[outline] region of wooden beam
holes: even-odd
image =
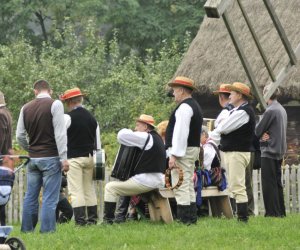
[[[265,109],[267,105],[264,99],[256,81],[256,79],[251,67],[243,50],[239,40],[236,34],[232,24],[228,17],[227,11],[226,10],[223,14],[223,19],[231,38],[234,45],[247,75],[252,87],[253,92],[257,99],[257,100],[262,108]]]
[[[270,84],[272,84],[267,93],[265,93],[264,97],[265,101],[269,100],[269,99],[277,88],[283,83],[284,83],[294,67],[296,66],[291,63],[291,60],[281,71],[278,75],[277,78],[278,79]],[[296,58],[299,60],[300,60],[300,43],[299,43],[294,53]]]
[[[246,22],[252,36],[254,40],[260,54],[268,71],[272,81],[276,81],[276,78],[272,69],[261,46],[261,45],[255,31],[245,10],[242,4],[241,0],[237,0],[239,6],[241,10]]]
[[[213,18],[218,18],[222,17],[223,13],[232,5],[234,0],[209,0],[205,3],[204,8],[208,17]]]
[[[292,65],[296,65],[297,63],[297,59],[295,54],[293,50],[285,32],[277,15],[274,8],[273,7],[269,0],[263,0],[266,7],[272,20],[277,31],[289,57]]]

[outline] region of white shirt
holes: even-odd
[[[188,104],[184,103],[179,106],[175,113],[175,116],[176,120],[174,128],[172,142],[172,146],[169,150],[170,155],[173,155],[177,157],[183,157],[186,153],[188,139],[191,119],[193,115],[193,110]]]
[[[220,140],[221,134],[228,134],[236,130],[245,124],[248,123],[250,118],[246,111],[242,110],[237,110],[240,106],[229,111],[229,113],[230,113],[228,117],[222,120],[222,121],[213,131],[209,132],[209,138],[213,140],[216,144],[220,144]]]
[[[134,131],[127,129],[124,128],[118,132],[117,138],[119,143],[125,145],[125,146],[138,147],[142,150],[144,146],[148,137],[149,134],[150,136],[149,140],[145,148],[145,151],[149,150],[152,148],[153,144],[153,139],[152,135],[146,132],[142,132]],[[140,184],[151,188],[160,188],[164,187],[164,174],[160,173],[141,173],[143,174],[138,174],[131,177],[131,179]]]
[[[205,169],[209,170],[211,169],[211,165],[216,154],[215,148],[210,144],[213,143],[216,145],[213,140],[209,140],[202,146],[203,148],[204,153],[203,160],[203,164]]]

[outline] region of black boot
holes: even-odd
[[[237,204],[236,206],[236,200],[234,198],[230,198],[230,202],[232,210],[234,217],[236,214],[236,208]]]
[[[87,224],[86,217],[86,207],[76,207],[72,209],[74,210],[74,212],[75,224],[81,226],[85,226]]]
[[[197,222],[197,217],[198,219],[197,212],[197,207],[195,202],[191,202],[190,209],[190,223],[192,224],[196,224]]]
[[[177,220],[182,223],[185,224],[190,224],[190,219],[191,221],[190,214],[190,205],[178,205],[177,203]]]
[[[115,217],[114,215],[116,207],[116,202],[105,202],[104,207],[104,212],[103,223],[106,224],[113,224],[114,219]]]
[[[237,205],[237,211],[238,221],[241,221],[246,223],[248,220],[248,203],[246,202],[244,203],[239,203],[235,204]]]
[[[126,217],[128,210],[129,205],[131,197],[129,196],[120,196],[119,199],[118,205],[116,209],[115,215],[115,219],[114,222],[118,223],[122,223],[126,221]]]
[[[97,210],[97,205],[93,206],[88,206],[87,208],[87,212],[88,216],[87,223],[89,225],[93,225],[97,224],[98,217]]]

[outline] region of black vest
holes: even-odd
[[[71,124],[67,131],[68,141],[68,153],[67,151],[68,158],[85,157],[89,156],[89,154],[93,154],[93,150],[95,149],[97,123],[94,117],[90,113],[90,112],[85,109],[81,107],[79,107],[68,113],[71,118]]]
[[[192,98],[188,98],[181,102],[176,108],[171,115],[169,121],[168,126],[166,130],[166,148],[172,147],[172,143],[173,133],[176,121],[175,113],[181,104],[185,103],[189,105],[192,109],[193,111],[193,115],[191,118],[190,127],[187,146],[190,147],[200,147],[200,139],[201,131],[203,120],[202,111],[198,103]]]
[[[134,175],[144,173],[164,173],[166,168],[166,154],[165,147],[163,141],[156,131],[151,131],[150,134],[152,135],[153,139],[153,145],[150,150],[145,150],[143,154],[139,163],[134,172]]]
[[[237,110],[244,110],[249,115],[249,119],[248,123],[245,124],[236,130],[228,134],[222,134],[221,137],[220,146],[220,150],[225,151],[223,152],[229,151],[248,152],[252,151],[252,146],[255,127],[255,114],[253,109],[250,104],[245,104],[240,106]]]

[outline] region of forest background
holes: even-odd
[[[113,162],[118,146],[116,134],[122,127],[129,127],[134,128],[135,118],[144,113],[153,115],[157,123],[168,118],[174,105],[171,99],[167,97],[166,84],[171,79],[191,41],[196,34],[202,21],[204,14],[203,7],[205,0],[49,0],[2,0],[0,7],[0,89],[5,95],[7,106],[12,112],[15,128],[20,109],[25,103],[34,98],[32,87],[33,82],[39,79],[45,79],[52,85],[54,99],[69,88],[78,87],[86,94],[85,107],[93,113],[100,124],[102,145],[107,153],[109,164]]]

